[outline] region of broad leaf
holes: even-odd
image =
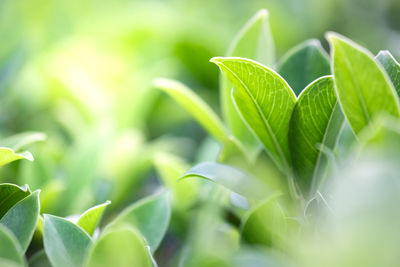
[[[12,149],[5,147],[0,147],[0,167],[17,160],[22,159],[26,159],[30,161],[32,161],[34,160],[32,155],[30,152],[26,151],[18,153],[17,153]]]
[[[249,243],[262,244],[269,246],[273,245],[275,246],[281,243],[286,230],[286,222],[285,215],[276,200],[276,196],[272,196],[249,212],[247,216],[243,221],[241,229],[241,235],[244,240]]]
[[[382,65],[386,71],[397,92],[397,93],[400,97],[400,65],[391,54],[389,51],[380,51],[377,56],[376,58]]]
[[[42,249],[34,254],[29,260],[29,267],[52,267],[52,266],[44,250],[45,249]]]
[[[236,105],[242,116],[250,127],[254,132],[280,168],[284,170],[288,170],[290,159],[288,145],[288,131],[290,116],[296,100],[295,95],[286,81],[271,69],[251,60],[242,58],[224,58],[218,57],[210,60],[219,66],[222,71],[233,84],[234,88],[232,94]]]
[[[128,266],[153,267],[150,256],[145,246],[146,246],[141,236],[132,229],[125,227],[123,228],[110,231],[103,235],[99,239],[92,247],[89,254],[88,262],[86,266],[91,267],[95,267],[124,266]]]
[[[243,171],[239,169],[227,165],[216,163],[208,162],[200,163],[184,173],[180,179],[185,179],[189,178],[196,177],[208,180],[220,184],[234,192],[246,197],[259,200],[263,199],[270,194],[271,190],[268,185],[254,177]]]
[[[2,218],[6,212],[18,202],[30,194],[30,190],[27,186],[21,187],[13,184],[3,183],[5,184],[0,184],[0,218]]]
[[[165,192],[143,199],[126,208],[115,220],[111,226],[113,228],[122,225],[130,225],[140,231],[146,240],[151,249],[152,254],[157,249],[163,238],[167,230],[171,215],[170,197],[168,192]]]
[[[259,10],[244,26],[237,35],[229,48],[226,56],[250,58],[268,66],[272,67],[275,62],[275,55],[274,43],[268,22],[269,16],[268,12],[265,10]],[[258,143],[253,134],[248,128],[236,109],[232,100],[231,92],[233,85],[225,76],[222,76],[220,80],[220,97],[223,114],[226,121],[234,136],[248,148],[256,148]]]
[[[23,252],[21,247],[16,238],[10,230],[4,226],[0,224],[0,258],[6,259],[16,263],[19,266],[24,266],[25,261],[23,257]]]
[[[304,191],[308,191],[311,184],[312,188],[313,192],[320,178],[321,179],[326,161],[325,157],[319,147],[320,146],[333,150],[336,144],[344,121],[344,117],[338,103],[334,87],[334,82],[332,76],[327,76],[318,79],[305,88],[299,97],[292,114],[289,131],[289,141],[292,159],[292,165],[300,184]]]
[[[77,266],[75,267],[83,266],[86,254],[91,243],[91,238],[83,229],[71,222],[63,218],[50,215],[44,215],[44,229],[43,240],[46,253],[53,267],[64,267]]]
[[[111,203],[111,201],[107,201],[104,203],[96,206],[89,209],[82,214],[78,220],[77,223],[81,228],[85,230],[88,234],[92,236],[102,217],[106,207]]]
[[[159,78],[154,81],[155,86],[160,88],[170,96],[178,103],[198,121],[215,139],[222,142],[227,138],[226,130],[224,125],[220,119],[210,107],[198,96],[191,90],[181,83],[167,79]]]
[[[39,199],[39,191],[36,191],[31,194],[20,201],[14,206],[0,219],[0,223],[6,226],[15,236],[20,243],[23,251],[26,251],[31,240],[37,224],[38,222],[40,208]]]
[[[335,33],[327,33],[327,39],[329,40],[332,52],[332,66],[337,93],[343,111],[348,121],[354,132],[358,135],[361,130],[365,128],[378,114],[385,113],[398,117],[400,116],[399,103],[395,90],[386,73],[374,59],[371,53],[367,50],[348,39]]]
[[[330,66],[329,57],[320,44],[319,40],[313,39],[314,40],[309,40],[293,48],[284,56],[279,65],[278,72],[289,84],[294,91],[296,95],[299,95],[302,90],[309,84],[316,79],[330,74]]]

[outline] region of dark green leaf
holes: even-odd
[[[30,190],[27,186],[21,187],[18,186],[13,184],[3,183],[5,184],[0,184],[0,218],[2,218],[6,212],[18,202],[30,194]]]
[[[44,229],[43,238],[45,251],[53,267],[72,267],[70,266],[78,267],[83,266],[86,254],[91,243],[91,238],[83,229],[71,222],[63,218],[50,215],[44,215]]]
[[[34,254],[30,259],[29,262],[29,267],[52,267],[52,266],[44,250],[45,249],[42,249]]]
[[[335,33],[328,33],[327,38],[330,42],[332,53],[332,66],[337,93],[342,109],[349,123],[353,130],[357,135],[363,129],[378,115],[385,113],[398,117],[400,116],[399,103],[395,90],[386,73],[374,59],[372,54],[367,50],[348,39]]]
[[[330,64],[328,55],[323,49],[319,41],[320,40],[312,39],[314,40],[309,40],[293,48],[284,56],[279,65],[278,72],[289,84],[297,96],[304,88],[313,81],[318,78],[330,74]]]
[[[397,92],[397,93],[400,97],[400,65],[391,54],[389,51],[380,51],[376,58],[382,65],[386,71]]]

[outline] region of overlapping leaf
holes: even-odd
[[[23,257],[23,252],[21,247],[16,238],[10,230],[4,226],[0,224],[0,259],[4,259],[9,260],[16,264],[18,266],[24,266],[25,262],[24,258]]]
[[[88,234],[92,236],[102,217],[106,207],[112,202],[108,201],[107,201],[104,203],[96,206],[89,209],[82,214],[78,220],[77,223],[81,228],[85,230]]]
[[[380,51],[376,58],[382,65],[386,71],[397,92],[397,93],[400,97],[400,65],[391,54],[389,51]]]
[[[0,218],[2,218],[7,211],[17,203],[21,200],[26,197],[30,194],[30,189],[26,186],[21,187],[13,184],[5,183],[4,184],[0,184]]]

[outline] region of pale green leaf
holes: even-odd
[[[302,90],[309,84],[316,79],[330,74],[330,64],[328,56],[317,39],[312,39],[298,45],[287,52],[282,59],[279,65],[278,72],[289,84],[294,91],[296,95],[299,95]]]
[[[11,261],[17,264],[17,266],[24,266],[25,262],[24,258],[23,257],[24,252],[23,252],[21,247],[16,238],[10,230],[4,226],[0,224],[0,258],[6,259]]]
[[[121,225],[129,225],[139,230],[144,237],[151,249],[152,254],[157,249],[163,238],[167,230],[171,215],[170,194],[166,191],[165,192],[145,198],[133,204],[125,209],[114,221],[111,226],[112,230]]]
[[[189,113],[217,140],[223,142],[227,137],[227,133],[225,127],[223,123],[208,104],[206,103],[190,89],[181,83],[176,81],[162,78],[159,78],[154,81],[154,85],[164,91],[185,109]]]
[[[400,97],[400,65],[391,54],[389,51],[380,51],[377,56],[376,58],[382,65],[386,71],[397,92],[397,93]]]
[[[234,39],[228,51],[226,56],[240,57],[249,58],[271,67],[274,65],[275,61],[274,41],[273,40],[269,25],[269,15],[267,11],[263,9],[258,12],[247,22]],[[222,76],[220,80],[220,97],[223,114],[226,121],[234,136],[248,148],[255,149],[259,145],[253,134],[248,128],[236,109],[232,100],[231,92],[233,85],[225,76]]]
[[[13,184],[5,183],[4,184],[0,184],[0,218],[2,218],[6,212],[22,199],[26,197],[31,193],[28,187],[27,186],[21,187]]]
[[[132,229],[125,227],[110,231],[101,236],[97,242],[92,247],[89,254],[87,266],[90,267],[128,266],[153,267],[152,262],[149,254],[145,246],[145,243],[140,235]]]
[[[47,138],[45,134],[40,132],[22,132],[24,133],[19,133],[1,140],[0,141],[0,146],[3,147],[8,147],[14,150],[14,151],[18,151],[22,148],[28,145],[39,141],[43,141]]]
[[[205,162],[197,165],[193,167],[189,170],[184,173],[180,179],[184,179],[196,177],[212,181],[221,185],[231,190],[232,191],[248,198],[261,200],[268,196],[271,192],[271,190],[267,184],[260,180],[241,170],[237,168],[232,167],[228,165],[210,162]]]
[[[288,144],[288,132],[289,122],[292,110],[296,101],[296,97],[287,82],[273,70],[249,59],[239,58],[225,58],[217,57],[210,60],[214,63],[217,64],[230,81],[235,85],[232,94],[237,108],[249,126],[254,132],[280,168],[284,170],[288,170],[290,159]]]
[[[111,201],[107,201],[104,203],[96,206],[89,209],[82,214],[78,220],[77,223],[81,228],[85,230],[88,234],[92,236],[102,217],[106,207],[111,203]]]
[[[329,75],[316,80],[308,86],[304,90],[300,95],[292,114],[289,130],[289,142],[292,159],[292,166],[300,184],[304,191],[308,191],[310,186],[314,187],[323,174],[324,167],[326,163],[326,159],[322,152],[317,146],[323,146],[331,150],[333,150],[337,142],[344,121],[344,117],[337,101],[333,78]]]
[[[26,251],[32,238],[34,232],[38,221],[40,208],[39,199],[39,191],[32,192],[33,193],[21,200],[15,205],[0,219],[0,223],[6,226],[15,236],[20,243],[23,251]]]
[[[44,217],[44,232],[43,236],[44,248],[49,259],[53,267],[72,267],[70,266],[78,267],[83,266],[86,254],[91,243],[91,238],[83,229],[66,219],[46,214]]]
[[[343,111],[348,121],[354,132],[358,135],[360,131],[366,127],[378,114],[385,113],[398,117],[400,116],[399,100],[397,98],[395,90],[386,73],[374,59],[372,54],[367,50],[348,39],[336,33],[327,33],[327,39],[329,40],[332,52],[332,68],[338,97]]]

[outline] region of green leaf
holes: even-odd
[[[29,195],[31,193],[27,185],[23,187],[18,186],[13,184],[5,183],[4,184],[0,184],[0,218],[2,218],[6,212],[18,202]]]
[[[219,66],[222,71],[235,86],[232,93],[236,105],[242,116],[263,144],[271,156],[282,170],[288,170],[290,160],[288,144],[288,131],[290,116],[296,100],[295,95],[286,81],[271,69],[249,59],[239,58],[225,58],[217,57],[210,60]]]
[[[276,196],[272,196],[250,211],[246,218],[243,221],[241,228],[241,235],[244,240],[249,243],[260,244],[271,246],[276,246],[282,242],[286,229],[286,222],[285,215],[282,209],[276,200]]]
[[[44,249],[42,249],[34,254],[29,260],[29,267],[52,267],[52,266],[46,254]]]
[[[289,84],[294,91],[296,95],[299,95],[302,90],[309,84],[316,79],[330,74],[330,64],[328,56],[317,39],[312,39],[298,45],[287,52],[282,59],[279,65],[278,72]]]
[[[259,200],[264,199],[270,194],[271,190],[267,184],[260,180],[237,168],[222,164],[209,162],[205,162],[197,165],[192,168],[184,173],[180,179],[184,179],[196,177],[208,180],[220,184],[234,192],[246,197]]]
[[[176,81],[162,78],[159,78],[154,81],[154,85],[164,91],[185,109],[189,113],[217,140],[223,142],[227,137],[227,133],[224,124],[211,108],[199,97],[191,90],[187,87],[181,83]]]
[[[112,229],[121,225],[130,225],[140,231],[146,240],[151,249],[152,254],[155,251],[161,242],[167,230],[171,215],[170,197],[168,192],[166,190],[165,192],[145,198],[133,204],[125,209],[115,220],[111,225]]]
[[[292,165],[300,184],[304,191],[308,191],[311,184],[313,188],[310,191],[314,191],[318,179],[321,179],[324,169],[327,160],[318,146],[322,146],[327,148],[333,150],[336,144],[344,122],[344,118],[337,99],[332,76],[326,76],[318,79],[305,88],[299,97],[292,114],[289,131],[289,142],[292,159]]]
[[[82,214],[78,220],[77,223],[81,228],[85,230],[88,234],[92,236],[102,217],[106,207],[111,203],[111,201],[107,201],[104,203],[96,206],[89,209]]]
[[[240,57],[249,58],[260,62],[268,66],[272,67],[275,62],[274,42],[272,36],[269,25],[269,13],[264,9],[258,12],[247,22],[234,39],[228,51],[226,56],[233,57]],[[223,114],[226,121],[234,136],[247,147],[256,148],[258,143],[253,134],[248,128],[236,109],[232,100],[231,92],[233,85],[225,76],[222,76],[220,80],[220,97]]]
[[[16,238],[10,230],[4,226],[0,224],[0,258],[6,259],[16,263],[19,266],[24,266],[25,261],[23,257],[24,252],[23,252],[21,247]]]
[[[47,138],[45,134],[40,132],[26,132],[22,133],[19,133],[1,140],[0,141],[0,146],[4,147],[8,147],[16,151],[18,151],[22,148],[28,145],[39,141],[43,141]]]
[[[380,51],[376,57],[376,58],[382,65],[386,71],[397,92],[397,93],[400,97],[400,65],[391,54],[389,51]]]
[[[126,266],[151,267],[153,266],[149,255],[141,236],[132,229],[125,227],[124,228],[110,231],[100,237],[98,241],[91,248],[88,259],[87,267],[93,267]]]
[[[1,218],[0,223],[4,225],[15,235],[17,239],[20,243],[23,251],[26,251],[31,240],[37,224],[38,222],[40,208],[39,199],[39,191],[36,191],[31,194],[20,201],[14,206]]]
[[[0,147],[0,167],[17,160],[22,159],[26,159],[30,161],[33,161],[34,159],[31,153],[27,151],[21,152],[22,153],[17,153],[12,149],[5,147]]]
[[[44,217],[44,232],[43,236],[44,248],[49,259],[53,267],[64,267],[77,266],[75,267],[83,266],[86,254],[91,243],[91,238],[83,229],[71,222],[63,218],[45,214]]]
[[[337,93],[342,109],[353,131],[357,134],[372,121],[374,117],[382,113],[386,113],[398,117],[400,116],[399,105],[395,90],[386,73],[374,59],[372,55],[369,51],[346,38],[335,33],[327,33],[327,39],[329,40],[332,52],[332,66]]]

